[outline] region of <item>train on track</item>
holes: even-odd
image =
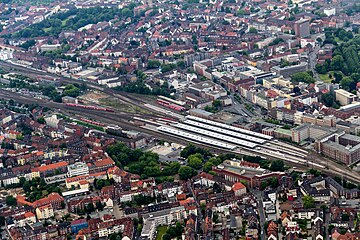
[[[103,111],[110,112],[115,112],[112,109],[106,108],[101,107],[84,105],[78,104],[66,103],[65,105],[70,107],[74,107],[93,110]]]
[[[88,119],[82,118],[80,118],[81,121],[94,125],[103,127],[107,126],[105,124],[94,121]]]
[[[163,96],[159,95],[158,98],[159,99],[170,102],[171,103],[181,106],[185,106],[186,104],[186,102],[176,100]]]
[[[168,101],[166,101],[162,99],[158,98],[157,101],[158,104],[171,109],[182,112],[183,111],[187,110],[186,109],[185,107],[172,103]]]

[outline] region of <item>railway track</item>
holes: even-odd
[[[19,73],[23,73],[28,76],[35,78],[39,76],[50,76],[60,80],[60,82],[64,83],[73,84],[86,83],[87,87],[90,89],[102,92],[112,97],[117,98],[120,102],[131,105],[135,106],[144,111],[159,115],[160,116],[168,116],[165,114],[154,110],[154,109],[146,107],[144,104],[150,103],[143,99],[135,97],[129,93],[121,92],[111,89],[92,83],[73,79],[60,76],[43,71],[25,67],[23,66],[17,65],[2,61],[0,61],[0,66],[9,71],[13,71],[15,68]],[[168,110],[170,109],[165,109]]]
[[[122,102],[133,105],[152,113],[150,114],[140,114],[124,112],[118,110],[114,113],[106,112],[99,112],[95,110],[91,110],[83,109],[79,112],[78,109],[70,109],[59,103],[47,102],[39,99],[35,99],[7,91],[0,89],[0,97],[7,99],[11,99],[24,104],[34,103],[51,108],[60,109],[63,113],[86,118],[109,124],[115,124],[125,129],[131,130],[140,131],[158,138],[173,142],[177,142],[181,144],[187,145],[189,141],[167,134],[160,133],[155,131],[137,126],[129,122],[135,117],[147,117],[151,118],[156,117],[167,117],[167,115],[148,108],[144,106],[144,100],[131,96],[125,93],[120,94],[112,89],[107,89],[97,85],[86,82],[89,88],[103,92],[118,99]],[[77,83],[82,82],[77,80],[62,77],[42,71],[12,64],[0,61],[0,66],[11,71],[15,69],[21,73],[25,73],[25,75],[40,76],[51,76],[65,83]],[[332,176],[338,176],[340,173],[345,179],[358,184],[360,183],[360,178],[359,174],[341,165],[332,162],[324,169],[318,169]],[[204,144],[194,143],[196,145],[209,148],[218,153],[229,153],[229,151],[212,147]],[[232,152],[237,154],[260,155],[262,154],[250,152],[252,151],[241,150],[241,152]],[[301,169],[305,170],[309,169],[303,165],[297,164],[291,164]],[[314,162],[319,162],[320,164],[324,164],[323,162],[314,160]]]
[[[180,144],[187,145],[190,141],[168,134],[162,133],[135,125],[132,123],[133,117],[139,117],[144,118],[144,114],[131,114],[124,112],[101,112],[89,109],[83,109],[80,111],[74,108],[70,108],[63,104],[40,101],[37,99],[29,99],[23,96],[19,97],[18,94],[10,93],[0,88],[0,97],[14,100],[21,103],[36,103],[41,106],[45,106],[52,108],[60,109],[60,111],[66,115],[73,116],[82,117],[97,121],[106,124],[114,124],[119,126],[124,129],[130,130],[139,131],[159,139],[163,139],[170,142],[176,142]],[[358,184],[360,183],[360,176],[356,173],[351,172],[350,170],[344,169],[339,170],[339,166],[334,169],[326,169],[314,167],[314,168],[322,171],[332,176],[338,176],[339,173],[343,175],[345,179]],[[261,153],[251,151],[246,149],[242,149],[239,151],[229,151],[204,144],[194,143],[195,145],[208,148],[215,153],[231,153],[255,156],[262,156]],[[293,163],[292,166],[296,166],[298,169],[307,170],[309,167],[302,164]],[[157,118],[157,115],[147,115],[148,118]],[[272,158],[265,155],[269,160],[277,159],[276,157]],[[333,163],[330,167],[334,167]]]
[[[131,113],[117,110],[116,112],[108,112],[89,109],[81,108],[81,111],[78,107],[66,106],[65,104],[47,101],[40,99],[36,99],[27,97],[17,93],[7,91],[3,89],[0,89],[0,98],[9,100],[11,99],[19,103],[24,104],[35,103],[41,106],[59,110],[70,113],[77,114],[83,112],[89,114],[89,119],[95,119],[106,113],[106,117],[107,116],[113,115],[114,117],[131,119],[134,117],[148,117],[150,118],[159,116],[155,114],[147,114]]]

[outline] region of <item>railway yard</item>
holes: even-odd
[[[275,158],[284,160],[290,163],[298,164],[302,164],[319,168],[326,168],[319,164],[307,161],[308,152],[304,150],[286,143],[280,142],[270,136],[255,132],[200,118],[192,116],[188,116],[177,122],[172,121],[166,122],[157,122],[154,124],[148,123],[144,126],[155,131],[173,135],[191,141],[204,143],[213,147],[219,148],[236,153],[241,153],[251,155],[259,155],[265,158]]]
[[[148,100],[128,93],[122,93],[90,83],[87,85],[89,89],[101,92],[116,99],[122,103],[135,106],[149,113],[137,112],[131,113],[110,107],[93,104],[89,105],[83,104],[78,105],[57,103],[28,97],[15,92],[11,92],[4,89],[0,89],[0,98],[9,100],[12,99],[17,102],[25,104],[34,103],[54,109],[64,115],[99,126],[117,125],[123,129],[139,131],[157,138],[172,142],[183,144],[191,142],[197,145],[205,146],[217,152],[229,152],[239,154],[254,156],[260,156],[265,159],[282,159],[288,164],[304,170],[311,167],[333,175],[341,174],[347,179],[356,183],[360,183],[360,178],[356,172],[345,166],[329,160],[296,146],[277,140],[270,136],[221,123],[187,115],[181,102],[172,102],[171,99],[159,98],[153,102],[146,101]],[[34,75],[49,74],[36,70],[28,69],[24,67],[13,65],[8,63],[0,62],[0,66],[18,71],[28,75]],[[79,81],[71,79],[56,76],[65,83],[75,83]]]

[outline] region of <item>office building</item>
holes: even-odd
[[[339,101],[342,106],[344,106],[352,103],[357,100],[357,96],[356,95],[346,91],[342,89],[337,89],[339,90],[335,90],[336,100]]]

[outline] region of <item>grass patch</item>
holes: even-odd
[[[329,76],[330,73],[326,73],[328,74],[318,74],[319,78],[324,82],[327,83],[331,83],[331,82],[334,78],[332,77],[331,79]],[[333,75],[332,73],[331,75]]]
[[[66,26],[67,22],[69,19],[67,18],[63,20],[62,21],[61,25],[62,27]]]
[[[102,105],[115,108],[123,112],[133,113],[150,114],[150,112],[138,107],[139,106],[131,105],[127,104],[120,101],[119,99],[111,97],[107,97],[109,98],[103,98],[99,99],[99,101]]]
[[[162,240],[162,236],[166,233],[168,227],[166,226],[160,226],[158,227],[157,228],[157,233],[156,240]]]
[[[333,79],[334,81],[335,79],[334,74],[335,72],[340,73],[344,78],[344,74],[343,74],[339,71],[330,71],[325,74],[318,74],[319,78],[326,83],[331,83]],[[331,77],[329,76],[330,74],[331,76]]]
[[[66,121],[69,122],[73,122],[83,126],[97,130],[104,132],[105,132],[104,127],[96,125],[95,125],[85,122],[74,119],[72,119],[67,116],[60,114],[57,115],[62,118]]]

